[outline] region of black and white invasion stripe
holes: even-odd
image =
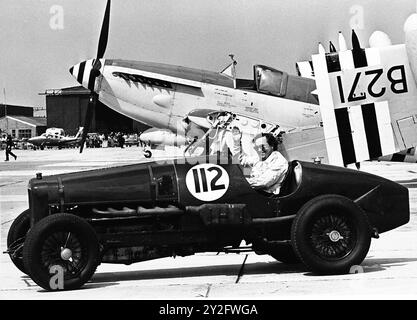
[[[383,154],[381,144],[380,129],[378,125],[378,119],[375,107],[375,103],[367,103],[356,106],[344,107],[334,109],[337,128],[342,156],[344,165],[361,161],[365,159],[377,158]],[[327,72],[330,74],[344,70],[360,68],[369,66],[367,54],[367,50],[359,48],[339,53],[331,53],[326,55]]]

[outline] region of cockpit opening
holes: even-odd
[[[246,79],[236,79],[236,89],[255,91],[264,94],[279,97],[286,99],[309,103],[316,105],[318,105],[318,97],[311,93],[316,90],[316,85],[314,79],[305,78],[288,74],[288,73],[263,65],[254,65],[253,70],[254,76],[254,80]]]
[[[254,77],[256,88],[258,92],[272,95],[281,97],[285,96],[287,88],[288,78],[288,74],[282,71],[277,70],[266,66],[258,65],[254,65]]]

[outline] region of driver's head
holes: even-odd
[[[261,156],[262,160],[266,159],[270,156],[272,152],[277,150],[278,148],[278,142],[277,140],[272,134],[268,133],[261,133],[254,137],[253,141],[254,143],[254,147],[258,154]]]

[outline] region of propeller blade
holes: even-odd
[[[97,56],[96,60],[103,58],[107,46],[109,29],[110,15],[110,8],[111,0],[108,0],[106,7],[105,13],[104,17],[98,45]]]
[[[98,98],[98,94],[94,93],[90,96],[90,99],[87,108],[84,125],[84,129],[82,135],[80,149],[80,153],[82,153],[87,136],[91,123],[93,114],[95,109]]]
[[[110,18],[110,10],[111,0],[108,0],[106,6],[105,13],[103,21],[98,45],[97,56],[94,62],[90,75],[88,88],[91,90],[91,94],[86,113],[84,125],[84,130],[82,134],[80,149],[80,153],[82,153],[87,136],[91,123],[93,115],[96,105],[98,99],[98,95],[94,91],[94,86],[95,80],[100,74],[101,63],[99,59],[103,58],[105,53],[108,41],[109,28]]]

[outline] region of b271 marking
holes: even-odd
[[[341,72],[335,77],[337,86],[338,96],[341,104],[358,102],[361,103],[368,98],[380,98],[388,94],[402,94],[408,92],[408,87],[406,74],[404,65],[397,65],[390,68],[386,71],[382,68],[358,71],[358,69],[353,73],[349,73],[346,71]]]

